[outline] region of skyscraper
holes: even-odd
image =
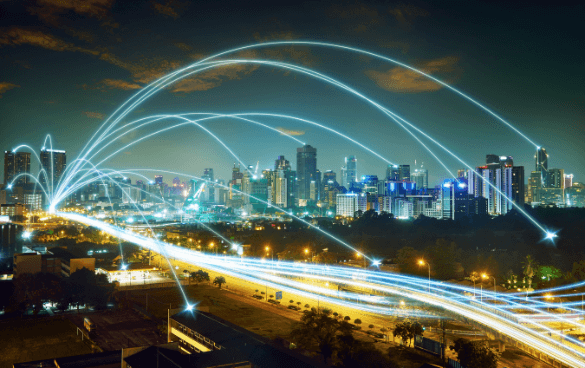
[[[548,166],[548,155],[543,147],[539,147],[536,152],[535,159],[535,171],[539,171],[541,174],[541,187],[547,187],[547,181],[546,183],[547,178]]]
[[[30,152],[19,152],[5,151],[4,164],[4,184],[7,185],[12,183],[13,186],[18,187],[23,186],[29,182],[31,182],[30,178],[26,175],[21,176],[13,183],[14,178],[20,174],[30,174]]]
[[[519,207],[523,208],[525,201],[525,174],[523,166],[512,166],[512,199]]]
[[[285,156],[281,155],[275,160],[275,165],[274,169],[277,170],[289,170],[291,169],[289,161],[285,159]]]
[[[386,171],[386,178],[387,180],[398,181],[400,180],[400,173],[399,166],[397,165],[388,165]]]
[[[66,168],[66,151],[60,150],[49,149],[43,148],[40,153],[40,165],[41,169],[44,169],[47,174],[48,178],[48,185],[45,179],[45,176],[41,174],[39,177],[39,180],[42,184],[47,185],[50,187],[56,187]]]
[[[348,189],[351,185],[351,183],[355,183],[357,179],[357,161],[356,157],[352,155],[345,158],[346,175],[345,182],[348,187]]]
[[[297,197],[301,205],[310,199],[311,181],[315,182],[317,179],[317,167],[316,162],[317,150],[310,145],[306,145],[297,149],[297,174],[298,182],[297,180],[298,193]]]
[[[428,189],[428,169],[424,169],[420,168],[422,169],[415,169],[415,171],[410,175],[411,181],[415,182],[417,190],[424,190]]]
[[[402,181],[410,181],[410,165],[400,165],[399,168],[399,180]]]

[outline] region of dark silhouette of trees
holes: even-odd
[[[319,313],[312,311],[306,311],[301,318],[300,322],[295,324],[291,333],[291,337],[299,347],[309,350],[317,348],[318,353],[322,356],[325,363],[331,358],[335,351],[340,350],[340,342],[337,337],[340,335],[351,335],[351,329],[350,324],[337,318],[332,317],[332,312],[329,310],[323,310]]]
[[[199,283],[205,281],[210,281],[210,277],[209,277],[208,273],[200,269],[199,271],[193,272],[190,274],[190,278],[194,279],[197,283]]]
[[[400,336],[403,342],[407,342],[407,345],[410,346],[411,342],[415,335],[422,335],[424,331],[421,324],[418,322],[414,322],[407,321],[396,324],[396,325],[393,331],[393,336]]]
[[[484,342],[475,342],[467,340],[468,339],[458,338],[449,348],[457,353],[457,357],[460,363],[465,367],[484,368],[496,368],[499,357],[495,352],[487,347]]]
[[[388,357],[376,348],[372,342],[365,342],[355,339],[352,334],[343,334],[337,336],[337,345],[338,343],[337,357],[340,361],[342,366],[349,368],[368,367],[372,368],[393,367]]]

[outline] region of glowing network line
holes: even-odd
[[[394,285],[370,280],[360,281],[351,281],[346,278],[340,281],[334,276],[320,277],[320,280],[329,280],[377,290],[403,296],[443,308],[460,315],[470,318],[534,347],[556,359],[576,367],[585,367],[585,354],[577,349],[531,329],[515,321],[505,317],[508,313],[502,315],[489,310],[496,310],[495,305],[486,310],[486,306],[472,301],[460,301],[442,295],[438,293],[429,293],[425,291],[425,283],[421,282],[418,289],[408,287],[398,284]],[[266,274],[275,271],[264,268],[265,274],[259,279],[248,274],[238,272],[237,261],[232,262],[226,271],[225,263],[227,258],[221,257],[203,256],[182,248],[168,244],[164,247],[174,258],[192,262],[196,264],[208,263],[225,273],[245,280],[262,284],[270,283],[272,287],[282,288],[288,285],[287,291],[313,298],[327,298],[323,294],[331,294],[329,289],[302,286],[304,290],[297,290],[301,285],[286,279],[280,279],[275,275],[267,276]],[[77,214],[65,213],[58,213],[65,218],[93,226],[116,236],[150,249],[156,249],[158,241],[123,231],[112,226]],[[375,306],[361,305],[359,309],[373,313],[380,313]],[[329,297],[326,302],[339,305],[347,303]],[[338,267],[328,266],[327,271],[331,276]],[[361,272],[344,270],[355,275]],[[259,270],[253,270],[254,274],[259,274]]]

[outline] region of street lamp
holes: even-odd
[[[268,246],[266,246],[265,249],[267,253],[270,251],[272,261],[273,263],[273,253],[272,249]]]
[[[212,241],[209,246],[213,249],[214,248],[214,244]],[[215,252],[217,256],[217,248],[215,248]]]
[[[497,296],[496,281],[496,280],[494,276],[490,276],[484,273],[483,275],[482,273],[482,278],[485,279],[493,278],[494,282],[494,298],[495,300]]]
[[[358,258],[363,257],[364,269],[367,268],[366,265],[366,259],[365,255],[361,254],[363,253],[357,252],[356,253],[356,258]]]
[[[307,256],[308,256],[309,252],[311,253],[311,263],[313,263],[314,252],[310,251],[309,248],[305,248],[305,250],[304,251]]]
[[[428,290],[430,294],[430,289],[431,279],[430,277],[431,273],[430,268],[430,264],[421,259],[418,263],[421,267],[422,266],[426,264],[428,267]]]

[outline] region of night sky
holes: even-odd
[[[167,73],[212,54],[235,47],[271,40],[317,40],[359,47],[391,57],[425,70],[472,96],[502,116],[549,152],[549,168],[562,168],[579,182],[585,180],[585,90],[583,21],[585,6],[564,6],[559,1],[548,7],[536,3],[459,1],[439,2],[339,2],[255,3],[240,1],[189,2],[185,1],[41,0],[33,1],[0,1],[0,148],[8,150],[23,142],[39,148],[46,133],[52,134],[56,148],[66,150],[71,161],[104,119],[141,87]],[[266,66],[237,66],[210,71],[168,87],[137,108],[125,121],[160,113],[215,112],[266,112],[288,114],[322,123],[353,137],[397,164],[423,164],[429,170],[431,186],[449,174],[407,133],[373,107],[343,91],[305,76]],[[310,67],[344,82],[426,131],[474,167],[485,163],[485,154],[513,155],[515,164],[525,166],[527,178],[534,167],[534,146],[484,112],[449,91],[392,64],[346,52],[317,47],[287,46],[264,48],[236,56],[278,60]],[[167,132],[128,149],[102,166],[114,168],[160,168],[201,176],[204,167],[213,167],[217,177],[227,178],[234,160],[220,145],[194,126]],[[223,139],[244,162],[264,168],[272,167],[277,156],[284,155],[295,167],[298,144],[282,135],[248,124],[225,119],[205,123],[206,127]],[[385,174],[386,163],[345,140],[306,124],[280,119],[257,118],[262,122],[294,133],[297,138],[317,148],[318,169],[339,172],[345,156],[355,154],[358,159],[358,174]],[[434,146],[430,146],[454,172],[463,166]]]

